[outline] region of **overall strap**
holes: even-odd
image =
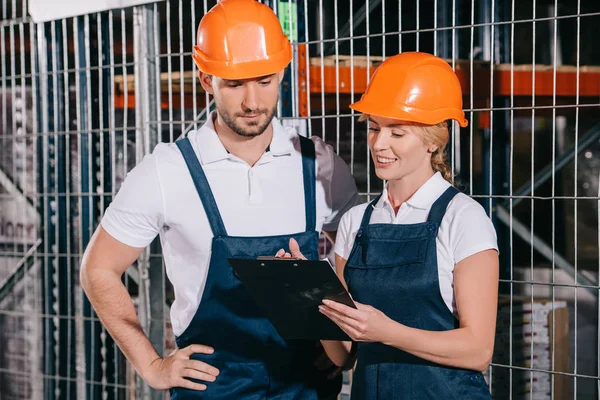
[[[370,202],[365,211],[363,215],[362,222],[361,220],[360,230],[364,230],[369,224],[373,210],[376,205],[380,199],[382,195],[383,194],[379,194],[374,200]]]
[[[299,135],[302,157],[302,164],[304,187],[306,226],[306,232],[314,231],[316,228],[316,165],[315,147],[313,141],[300,135]]]
[[[228,236],[217,205],[201,165],[194,151],[188,137],[175,141],[183,156],[188,168],[197,191],[202,203],[213,233],[214,237],[224,236]]]
[[[433,222],[439,227],[441,221],[445,214],[447,208],[450,202],[459,192],[455,187],[451,186],[435,201],[430,210],[427,222]]]

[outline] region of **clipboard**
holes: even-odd
[[[289,340],[332,340],[351,341],[346,333],[327,317],[319,312],[318,307],[325,298],[356,308],[350,296],[340,281],[329,261],[325,260],[319,261],[275,258],[271,257],[262,257],[258,259],[228,258],[236,275],[243,283],[259,307],[265,314],[283,338]]]

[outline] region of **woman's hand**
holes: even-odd
[[[355,302],[357,309],[329,300],[323,300],[323,305],[319,305],[319,311],[328,317],[342,329],[353,341],[364,342],[384,342],[389,330],[390,323],[394,323],[383,312],[371,306],[365,305]]]

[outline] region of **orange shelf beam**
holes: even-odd
[[[461,84],[465,98],[465,108],[485,108],[491,93],[495,96],[516,96],[525,107],[528,99],[535,97],[538,105],[556,94],[558,104],[573,103],[577,95],[582,98],[581,103],[589,103],[600,98],[600,66],[584,66],[579,68],[579,73],[574,66],[558,66],[555,72],[553,67],[542,65],[516,65],[504,64],[494,65],[493,71],[489,63],[478,61],[456,60],[456,72]],[[365,56],[344,56],[319,58],[307,58],[306,45],[300,45],[298,49],[299,105],[300,116],[309,116],[308,103],[310,94],[310,104],[315,107],[321,103],[321,93],[325,93],[326,103],[330,104],[329,96],[338,93],[347,95],[353,92],[359,96],[366,90],[368,74],[373,74],[382,57],[370,57],[368,61]],[[193,81],[198,78],[193,71],[186,71],[183,75],[177,72],[161,74],[161,105],[164,110],[169,107],[168,96],[169,88],[172,94],[174,105],[180,105],[183,94],[185,108],[191,108],[193,101]],[[127,108],[134,108],[136,100],[133,75],[129,75],[126,80],[121,76],[115,77],[115,107],[124,108],[127,99]],[[205,97],[201,86],[196,83],[197,107],[203,107]],[[341,97],[340,106],[349,104],[348,96]],[[472,80],[474,104],[469,104]],[[490,83],[493,73],[493,89]],[[579,92],[577,92],[577,82],[579,78]],[[535,86],[532,84],[535,76]]]
[[[577,69],[572,66],[564,66],[556,68],[556,86],[554,86],[554,68],[547,66],[535,66],[535,89],[533,85],[534,67],[530,65],[516,65],[512,72],[509,64],[495,65],[493,72],[494,76],[493,89],[494,96],[553,96],[554,92],[558,96],[577,97]],[[367,76],[375,72],[376,64],[368,67],[359,61],[353,68],[347,65],[341,65],[337,67],[328,62],[323,65],[315,65],[315,59],[311,59],[310,69],[310,93],[331,93],[350,94],[352,90],[352,77],[354,81],[353,92],[361,95],[367,88]],[[579,68],[579,97],[600,97],[600,67],[591,67],[585,66]],[[492,72],[488,63],[476,62],[473,66],[473,95],[479,97],[489,97],[492,89],[490,83],[490,76]],[[456,63],[456,72],[461,84],[465,96],[470,95],[471,87],[471,69],[468,61],[460,61]],[[348,64],[348,60],[344,60],[342,64]]]

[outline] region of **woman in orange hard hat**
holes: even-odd
[[[379,66],[361,100],[351,106],[368,124],[368,142],[377,176],[387,182],[383,192],[371,202],[354,207],[342,217],[335,245],[337,272],[356,302],[357,309],[326,300],[320,310],[348,334],[357,345],[357,365],[353,376],[352,399],[487,399],[491,397],[481,371],[487,368],[492,356],[495,329],[498,279],[498,258],[496,234],[493,225],[479,204],[452,186],[452,175],[446,159],[445,149],[449,136],[447,120],[456,120],[461,127],[467,126],[462,109],[461,87],[455,73],[444,60],[426,53],[406,52],[387,59]],[[350,357],[350,342],[323,342],[328,354],[337,365],[347,364]]]

